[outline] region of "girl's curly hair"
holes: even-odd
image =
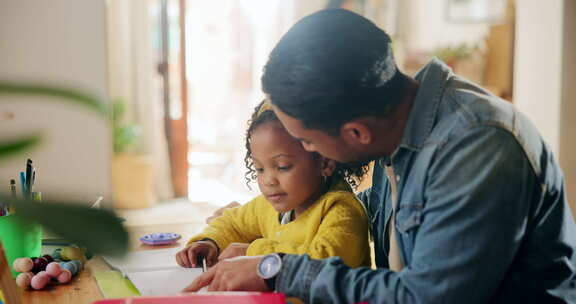
[[[257,175],[252,158],[252,152],[250,147],[251,137],[256,128],[266,123],[273,122],[281,124],[279,120],[273,111],[269,109],[260,110],[264,104],[264,101],[255,107],[254,111],[251,117],[248,121],[248,128],[246,132],[245,139],[246,154],[244,160],[247,171],[245,174],[246,182],[249,189],[250,187],[249,183],[257,179]],[[355,190],[369,170],[368,163],[343,163],[337,162],[336,169],[330,177],[329,182],[339,178],[346,180]],[[312,152],[318,155],[316,152]]]

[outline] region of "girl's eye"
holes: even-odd
[[[290,170],[293,166],[292,165],[289,165],[285,166],[278,166],[278,170],[282,171],[286,171]]]
[[[255,170],[257,173],[261,173],[265,170],[262,168],[255,168]]]

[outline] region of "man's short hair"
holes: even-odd
[[[337,134],[342,124],[355,118],[365,116],[386,116],[401,97],[406,78],[396,67],[392,52],[390,36],[367,19],[350,11],[339,9],[330,9],[317,12],[304,18],[294,25],[281,39],[271,53],[262,77],[263,90],[270,96],[271,102],[287,114],[302,121],[306,127],[324,130],[331,134]]]

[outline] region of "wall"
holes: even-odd
[[[516,106],[526,114],[536,125],[557,156],[559,151],[559,120],[561,99],[562,30],[562,0],[544,1],[517,1],[515,70],[515,88],[514,93]]]
[[[1,0],[0,5],[0,81],[45,84],[80,90],[93,95],[102,100],[107,99],[105,15],[105,0],[59,0],[43,1],[21,0]],[[24,167],[26,158],[34,159],[37,169],[37,191],[42,191],[44,199],[62,197],[88,203],[100,195],[105,196],[104,205],[109,204],[111,197],[110,172],[111,142],[111,130],[105,117],[75,105],[48,102],[48,97],[24,97],[1,95],[0,113],[11,113],[15,116],[10,120],[0,120],[0,140],[23,134],[41,132],[45,141],[38,147],[21,155],[0,162],[0,189],[6,189],[10,178],[15,178]]]
[[[560,161],[566,177],[566,185],[568,193],[572,203],[572,210],[576,217],[576,143],[573,138],[576,133],[576,121],[574,117],[576,114],[576,75],[576,1],[572,0],[565,0],[563,11],[563,23],[562,30],[563,34],[562,49],[562,79],[561,98],[559,146],[560,154]]]
[[[454,23],[447,20],[446,11],[447,0],[402,0],[401,9],[407,10],[410,17],[409,22],[400,20],[400,22],[398,30],[404,33],[403,38],[408,50],[431,51],[439,47],[453,45],[457,45],[461,43],[475,44],[485,37],[488,31],[489,26],[484,23]],[[408,21],[408,18],[403,19]]]
[[[517,1],[516,35],[514,81],[514,101],[518,108],[528,116],[540,131],[545,140],[550,146],[559,160],[566,176],[566,185],[569,198],[574,197],[576,180],[575,171],[576,160],[573,155],[576,149],[574,140],[570,137],[576,130],[573,119],[576,114],[574,81],[576,66],[574,55],[576,51],[576,44],[574,40],[575,9],[574,0],[552,0],[550,1]],[[573,199],[571,209],[576,210]]]

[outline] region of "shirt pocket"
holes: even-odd
[[[423,205],[424,204],[415,202],[401,202],[398,207],[398,209],[396,212],[396,230],[402,234],[408,234],[415,231],[421,225]]]
[[[405,264],[408,265],[411,263],[411,259],[417,233],[422,221],[423,207],[423,203],[407,202],[401,202],[396,213],[396,229],[399,234],[399,243]]]

